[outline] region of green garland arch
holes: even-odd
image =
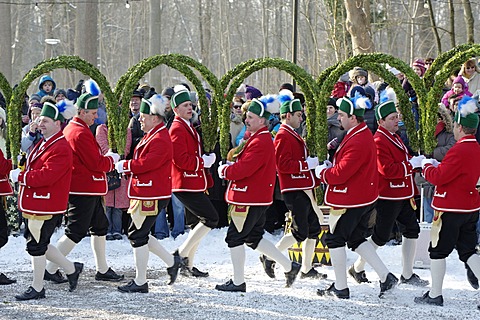
[[[435,83],[428,93],[426,108],[427,118],[421,120],[429,124],[435,122],[438,108],[438,104],[442,95],[443,86],[453,70],[470,58],[474,57],[480,54],[480,45],[477,44],[470,46],[470,48],[464,51],[459,51],[445,63],[442,69],[437,74],[435,78]],[[430,136],[434,135],[435,126],[429,126],[425,124],[421,124],[425,127],[424,134]],[[437,144],[433,140],[433,144],[425,145],[425,149],[427,153],[431,153]]]
[[[122,97],[129,96],[136,86],[141,77],[148,72],[159,65],[164,64],[182,73],[194,86],[197,91],[202,112],[202,132],[205,151],[210,152],[215,147],[218,123],[218,119],[215,104],[209,108],[203,106],[208,106],[208,101],[205,94],[199,94],[205,91],[201,82],[192,70],[185,64],[179,61],[178,58],[171,55],[158,55],[145,59],[138,63],[136,68],[132,71],[122,90]],[[128,124],[128,106],[129,100],[122,98],[122,105],[118,117],[120,123],[117,129],[116,135],[119,143],[119,149],[122,153],[125,145],[125,134]]]
[[[441,70],[450,58],[461,52],[463,52],[475,46],[474,44],[461,44],[455,47],[448,51],[444,52],[436,58],[431,66],[425,73],[423,79],[426,90],[430,90],[434,83],[436,74]]]
[[[108,81],[102,73],[93,65],[77,56],[60,56],[44,61],[38,64],[25,75],[19,84],[13,91],[8,110],[7,122],[10,129],[8,132],[8,138],[10,145],[10,154],[14,155],[18,154],[20,149],[21,133],[22,128],[19,120],[21,117],[21,108],[23,101],[23,97],[31,83],[37,78],[44,74],[56,69],[75,69],[89,76],[97,82],[105,98],[107,110],[107,114],[113,114],[113,108],[116,104],[114,96]],[[115,142],[109,134],[109,142],[113,149]],[[16,157],[12,157],[14,162],[17,162]]]
[[[321,89],[321,99],[318,105],[326,106],[328,102],[328,98],[335,84],[341,75],[357,66],[361,66],[371,70],[386,80],[394,89],[399,99],[407,128],[407,132],[410,138],[410,142],[412,149],[419,150],[422,142],[416,130],[411,111],[406,112],[410,104],[406,95],[397,85],[398,81],[390,72],[383,67],[377,69],[376,65],[380,67],[382,63],[387,63],[391,66],[395,67],[406,75],[416,92],[419,106],[424,105],[427,94],[422,81],[405,62],[390,55],[379,53],[372,53],[370,54],[362,54],[354,56],[342,63],[334,70],[329,75],[322,84]],[[323,109],[319,108],[317,111],[317,120],[326,122],[326,115]]]
[[[267,68],[275,68],[286,72],[292,76],[299,84],[304,94],[307,107],[307,113],[314,116],[307,117],[307,132],[306,143],[310,150],[311,154],[316,154],[318,149],[318,142],[326,139],[327,130],[326,123],[319,127],[315,127],[315,105],[320,92],[312,76],[303,69],[289,61],[278,58],[270,58],[266,57],[247,61],[238,65],[224,75],[220,81],[221,86],[227,86],[229,82],[233,79],[226,94],[224,105],[221,109],[220,114],[221,119],[220,124],[220,146],[222,158],[226,158],[228,152],[229,140],[229,125],[230,121],[229,116],[230,108],[230,104],[237,89],[248,76],[259,70]]]
[[[12,93],[12,89],[8,81],[4,75],[0,72],[0,89],[2,92],[4,97],[7,104],[6,111],[8,114],[8,103],[11,99]],[[10,142],[8,138],[7,137],[6,142],[7,157],[9,157],[10,149]],[[7,134],[8,132],[8,126],[7,128]]]

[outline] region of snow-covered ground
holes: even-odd
[[[10,237],[8,244],[0,250],[0,271],[17,279],[18,283],[10,286],[0,286],[0,319],[270,319],[356,319],[480,319],[480,312],[477,308],[480,296],[467,282],[464,267],[455,252],[447,261],[447,274],[444,284],[444,308],[414,304],[413,298],[422,294],[426,289],[403,285],[399,286],[383,299],[378,298],[379,286],[376,274],[367,265],[367,276],[373,283],[359,285],[349,278],[350,300],[327,299],[316,296],[316,289],[328,286],[334,277],[332,267],[319,267],[318,270],[328,274],[328,279],[322,281],[298,279],[291,288],[285,288],[283,272],[278,266],[276,270],[277,278],[272,280],[265,274],[259,261],[257,253],[247,247],[246,277],[247,293],[231,293],[215,291],[215,285],[227,281],[232,275],[232,268],[228,249],[224,241],[226,228],[210,232],[202,242],[197,253],[195,266],[210,273],[208,278],[188,278],[180,275],[174,286],[166,286],[167,276],[164,263],[157,257],[151,254],[148,268],[149,294],[127,294],[116,291],[117,284],[94,281],[95,268],[89,238],[84,239],[69,256],[70,260],[83,262],[85,266],[76,291],[70,294],[67,289],[68,284],[57,285],[45,282],[46,299],[23,302],[16,301],[14,295],[23,291],[30,285],[32,274],[29,256],[25,250],[25,239]],[[121,241],[107,241],[107,259],[113,269],[126,274],[126,281],[134,277],[135,271],[131,246],[126,238]],[[399,277],[401,272],[401,246],[385,246],[378,251],[388,268]],[[171,238],[160,241],[167,250],[174,251],[186,237],[186,233],[175,240]],[[422,278],[430,279],[429,270],[415,269]],[[280,239],[280,235],[265,234],[266,239],[275,242]],[[356,259],[356,254],[348,251],[348,266]],[[61,229],[51,238],[54,244],[63,233]]]

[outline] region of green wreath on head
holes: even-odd
[[[122,97],[130,97],[141,77],[154,68],[162,64],[164,64],[182,73],[193,85],[199,94],[198,95],[202,113],[201,115],[202,121],[202,132],[204,147],[206,152],[210,152],[214,149],[216,141],[216,132],[218,125],[218,118],[212,115],[216,115],[216,111],[210,111],[216,107],[213,105],[208,107],[209,104],[203,87],[201,82],[190,67],[180,61],[179,58],[171,55],[156,55],[143,60],[137,64],[135,69],[132,70],[122,89]],[[125,133],[127,129],[129,120],[128,114],[129,110],[128,105],[130,99],[122,99],[122,105],[117,114],[118,116],[119,124],[116,129],[116,137],[119,149],[122,153],[125,146]]]
[[[10,143],[10,154],[13,155],[19,154],[22,129],[21,122],[21,108],[24,100],[23,98],[28,88],[33,81],[44,74],[56,69],[75,69],[90,77],[97,82],[105,98],[107,114],[116,106],[115,98],[108,82],[104,75],[93,65],[77,56],[60,56],[44,61],[38,64],[25,75],[19,84],[13,91],[8,110],[7,122],[10,129],[8,131],[8,139]],[[109,140],[110,146],[114,147],[115,143],[109,136]],[[17,161],[15,156],[12,161]]]
[[[316,129],[315,124],[315,107],[320,91],[311,75],[303,69],[289,61],[278,58],[270,58],[266,58],[252,59],[237,66],[225,74],[220,81],[220,85],[224,88],[231,82],[226,94],[223,107],[220,110],[220,146],[222,158],[226,158],[229,146],[230,118],[230,104],[238,87],[242,84],[244,80],[254,72],[267,68],[275,68],[286,72],[292,76],[299,84],[301,89],[305,96],[307,115],[307,133],[306,142],[311,154],[316,154],[318,150],[318,141],[326,137],[327,130],[326,123]]]
[[[475,46],[474,44],[461,44],[455,47],[448,51],[444,52],[437,57],[434,61],[430,67],[425,73],[423,79],[426,90],[430,90],[434,83],[436,75],[452,57],[459,53],[463,52]]]
[[[443,87],[450,75],[459,65],[461,65],[471,58],[480,55],[480,45],[476,44],[477,45],[471,45],[470,48],[464,51],[460,51],[460,50],[447,61],[436,75],[434,84],[428,93],[427,102],[426,106],[428,119],[424,119],[427,123],[433,123],[438,118],[436,117],[438,110],[438,104],[441,99],[443,92]],[[425,126],[424,135],[434,136],[435,126]],[[428,153],[432,153],[436,145],[434,140],[433,144],[425,145],[425,149]]]
[[[381,63],[387,63],[404,73],[409,80],[417,94],[418,103],[420,107],[424,104],[426,96],[426,91],[421,80],[409,66],[405,62],[390,55],[379,53],[373,53],[369,54],[361,54],[350,58],[337,66],[323,82],[321,88],[322,95],[319,105],[326,106],[328,102],[328,98],[335,84],[341,75],[357,66],[370,70],[382,77],[393,87],[399,100],[411,146],[413,150],[420,150],[421,140],[417,132],[411,111],[411,106],[407,96],[404,91],[400,89],[401,87],[397,78],[383,67]],[[317,120],[326,122],[326,114],[324,108],[317,108]],[[435,139],[432,137],[424,137],[427,139]]]

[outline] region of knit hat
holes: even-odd
[[[77,112],[77,108],[72,101],[64,99],[56,104],[49,102],[45,102],[42,109],[40,116],[45,116],[50,118],[54,120],[54,121],[58,120],[62,122],[73,117]]]
[[[369,99],[366,97],[361,95],[357,92],[353,98],[344,97],[338,100],[337,99],[337,104],[340,110],[350,115],[362,116],[363,118],[366,109],[370,109],[371,105]]]
[[[168,102],[168,99],[159,94],[157,94],[148,99],[142,98],[142,101],[140,107],[140,113],[154,115],[158,115],[162,117],[165,117],[165,110],[167,106]]]
[[[39,102],[41,101],[41,97],[37,94],[32,94],[29,99],[29,103],[30,102],[34,100]]]
[[[284,83],[280,86],[279,91],[279,92],[283,90],[284,89],[291,91],[292,93],[294,92],[294,88],[292,84],[290,83]]]
[[[253,113],[259,116],[264,118],[269,119],[272,113],[279,113],[280,104],[274,95],[267,95],[259,98],[253,98],[248,108],[248,111]]]
[[[388,88],[384,90],[383,90],[380,95],[380,103],[376,106],[375,111],[375,116],[377,120],[378,121],[382,119],[385,119],[388,115],[392,113],[397,112],[395,104],[396,98],[395,92],[392,88]]]
[[[174,93],[171,97],[170,99],[171,107],[174,108],[183,103],[187,101],[191,101],[190,93],[188,89],[183,85],[176,85],[173,89]]]
[[[76,105],[78,109],[85,109],[87,110],[98,109],[98,99],[101,92],[99,87],[97,83],[92,79],[88,79],[84,84],[86,92],[79,97],[78,98],[76,102]]]
[[[301,103],[299,99],[295,99],[291,91],[286,89],[283,89],[279,91],[278,100],[281,104],[280,110],[280,114],[293,113],[297,111],[302,111],[302,107]]]
[[[472,128],[477,128],[479,124],[479,118],[476,112],[477,110],[477,105],[475,100],[468,96],[464,95],[462,99],[459,101],[457,111],[455,114],[454,121],[455,122],[465,127]]]
[[[67,95],[67,94],[65,90],[63,89],[56,89],[54,93],[54,96],[56,99],[58,95],[63,94],[66,99]]]
[[[252,86],[246,85],[245,94],[245,98],[248,100],[252,100],[255,98],[259,99],[262,95],[261,91],[258,89]]]
[[[162,96],[170,98],[174,95],[175,91],[174,93],[173,87],[167,87],[163,89],[161,93]]]
[[[424,74],[426,70],[425,68],[425,64],[423,59],[415,59],[412,64],[412,67],[417,67],[421,69],[422,71],[422,77],[423,75]]]
[[[363,76],[367,78],[368,78],[368,72],[364,69],[360,67],[354,67],[349,73],[350,79],[353,81],[355,81],[357,76]]]

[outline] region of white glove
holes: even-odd
[[[435,167],[438,167],[439,163],[436,159],[424,159],[421,161],[421,165],[422,169],[424,168],[426,164],[431,164]]]
[[[113,159],[113,163],[116,164],[120,159],[120,155],[116,153],[110,151],[106,153],[105,156],[110,157]]]
[[[326,160],[322,163],[325,164],[327,169],[330,168],[334,167],[333,166],[333,164],[328,160]]]
[[[122,161],[118,161],[115,165],[115,169],[116,169],[118,173],[123,173],[125,171],[124,168],[124,163],[127,161],[125,160],[120,160]]]
[[[204,162],[204,166],[205,168],[209,168],[215,163],[216,157],[215,153],[209,153],[211,154],[206,154],[202,155],[202,158]]]
[[[322,172],[328,168],[326,164],[325,163],[321,165],[320,165],[315,168],[315,176],[318,178],[320,178]]]
[[[224,179],[225,177],[223,172],[226,167],[230,166],[230,164],[226,163],[228,164],[223,164],[219,165],[218,169],[217,169],[219,177],[219,178]]]
[[[306,160],[307,164],[309,170],[313,169],[320,164],[317,157],[312,157],[308,156]]]
[[[421,156],[415,156],[410,159],[409,162],[412,166],[414,168],[418,168],[422,166],[422,160],[426,159],[424,155],[419,155]]]
[[[18,178],[21,171],[21,169],[17,168],[18,169],[14,169],[10,171],[9,176],[10,180],[14,183],[18,182]]]

